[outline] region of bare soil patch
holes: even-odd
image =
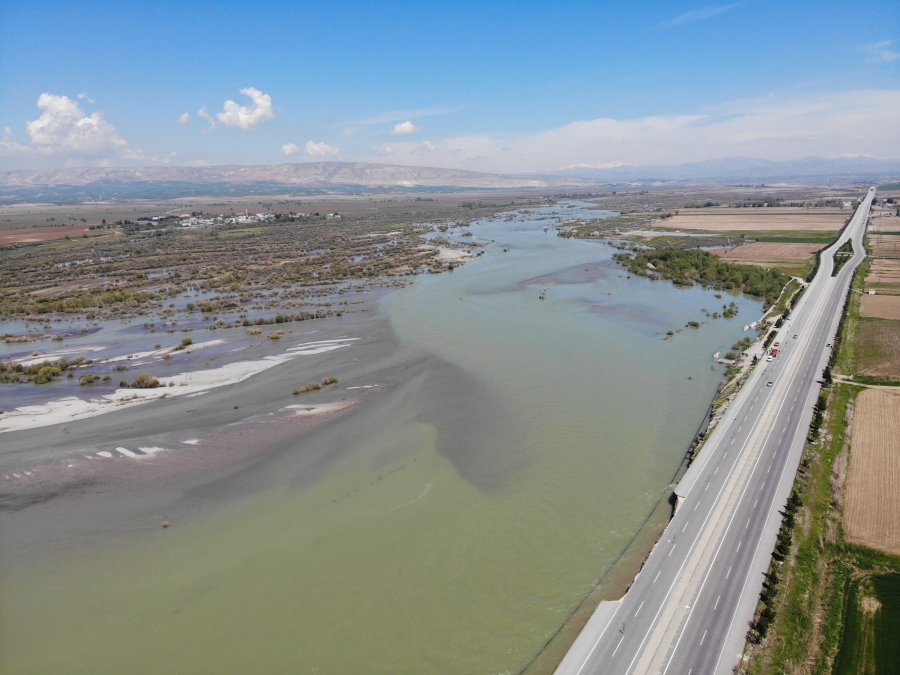
[[[882,295],[866,295],[861,298],[860,315],[864,317],[900,320],[900,296]]]
[[[668,228],[721,231],[838,231],[852,212],[848,210],[786,208],[727,208],[683,209],[674,217],[665,221],[664,226]]]
[[[900,235],[872,234],[868,237],[873,256],[885,258],[900,258]]]
[[[0,235],[0,245],[20,243],[29,243],[76,237],[108,235],[109,231],[98,230],[92,231],[86,226],[77,226],[34,228],[30,228],[12,231]]]
[[[900,432],[900,392],[887,389],[867,389],[859,394],[857,399],[844,514],[845,533],[849,541],[894,554],[900,554]]]
[[[858,324],[857,347],[857,369],[861,374],[896,378],[900,377],[900,321],[880,319],[861,318]]]
[[[742,245],[722,253],[714,252],[724,259],[739,262],[759,263],[769,261],[799,260],[804,261],[809,260],[822,246],[821,244],[805,243],[783,243],[755,242],[748,244]]]

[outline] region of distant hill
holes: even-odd
[[[295,163],[275,165],[231,165],[200,167],[155,167],[133,168],[91,167],[0,172],[0,187],[11,188],[73,186],[122,186],[140,183],[171,183],[204,185],[221,184],[248,186],[263,184],[313,188],[336,186],[390,187],[529,188],[539,188],[573,183],[571,179],[553,178],[547,179],[524,176],[510,176],[452,169],[362,163],[323,162],[319,163]]]
[[[862,180],[869,178],[886,178],[900,176],[900,160],[884,160],[865,157],[832,158],[812,157],[787,161],[774,161],[745,157],[729,157],[671,166],[638,166],[626,165],[599,167],[587,165],[576,165],[552,172],[551,176],[576,178],[601,182],[656,180],[673,181],[693,181],[732,182],[741,180],[764,181],[818,179]]]

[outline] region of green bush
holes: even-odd
[[[305,386],[304,391],[307,392],[316,391],[321,389],[321,385],[317,382],[311,382]]]
[[[156,388],[160,386],[159,380],[146,374],[139,374],[131,384],[132,388]]]
[[[327,377],[322,380],[322,386],[326,386],[338,383],[338,379],[334,377]]]

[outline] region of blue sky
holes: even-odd
[[[885,2],[457,3],[149,2],[0,2],[0,169],[93,165],[276,163],[291,161],[374,161],[498,171],[545,171],[573,165],[670,164],[734,155],[780,159],[861,154],[900,158],[900,2]]]

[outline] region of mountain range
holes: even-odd
[[[230,165],[195,167],[163,166],[136,168],[106,167],[84,167],[0,172],[0,187],[9,190],[48,187],[119,187],[135,185],[171,184],[235,186],[281,185],[299,188],[323,188],[343,186],[378,188],[446,187],[451,188],[529,188],[582,187],[623,182],[656,182],[660,181],[726,183],[745,181],[785,181],[824,180],[847,181],[897,178],[900,174],[900,161],[858,157],[825,158],[811,157],[788,161],[774,161],[743,157],[731,157],[671,166],[638,166],[616,163],[609,165],[580,164],[541,174],[507,175],[453,169],[365,163],[330,162],[296,163],[273,165]]]

